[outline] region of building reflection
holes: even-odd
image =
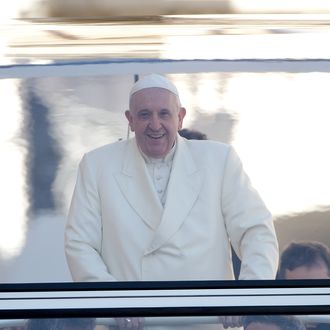
[[[30,202],[30,211],[32,216],[43,210],[50,210],[54,211],[56,207],[55,200],[52,189],[59,164],[61,161],[61,156],[57,140],[53,136],[52,132],[54,128],[49,121],[50,114],[48,113],[51,111],[39,96],[36,90],[38,86],[37,82],[33,79],[27,79],[22,82],[21,87],[21,94],[24,104],[24,115],[25,119],[24,126],[24,135],[26,138],[28,151],[26,160],[28,188],[27,195]]]

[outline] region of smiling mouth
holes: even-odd
[[[160,139],[165,136],[165,133],[161,134],[147,134],[148,137],[152,139]]]

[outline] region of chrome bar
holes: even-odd
[[[330,59],[318,60],[287,60],[283,59],[273,60],[263,60],[259,59],[251,60],[220,60],[151,60],[148,62],[140,60],[85,62],[75,62],[63,64],[55,63],[48,64],[12,65],[6,65],[0,66],[0,79],[15,78],[65,77],[101,76],[125,74],[168,73],[166,74],[175,73],[217,72],[228,73],[241,72],[252,72],[256,73],[275,72],[303,73],[312,72],[330,72]]]

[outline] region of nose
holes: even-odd
[[[155,131],[160,129],[161,127],[161,123],[160,119],[157,114],[154,114],[151,118],[149,125],[149,126],[152,130],[156,130]]]

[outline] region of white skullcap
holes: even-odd
[[[137,81],[133,86],[130,92],[129,97],[131,98],[132,95],[137,92],[143,89],[150,88],[154,88],[154,87],[166,89],[178,96],[179,96],[178,90],[177,89],[174,84],[163,76],[156,74],[151,74],[146,76],[145,76]]]

